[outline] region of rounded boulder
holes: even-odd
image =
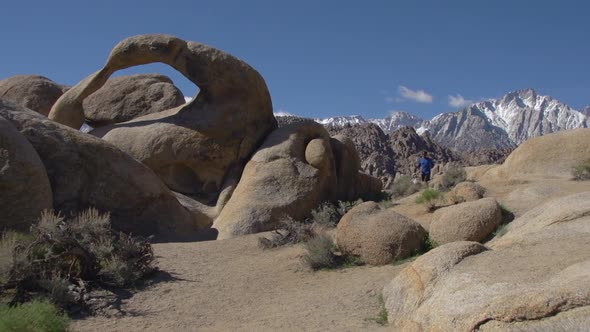
[[[52,208],[52,193],[48,176],[45,168],[35,149],[19,131],[7,120],[0,116],[0,231],[7,229],[24,231],[37,220],[43,210]]]
[[[486,239],[498,226],[502,220],[502,216],[501,207],[494,198],[484,198],[476,201],[467,202],[437,210],[434,214],[429,229],[431,238],[438,244],[442,244],[459,241],[473,241],[480,242]]]
[[[392,210],[381,209],[375,202],[365,202],[352,209],[342,218],[337,227],[336,242],[342,253],[359,257],[362,262],[372,265],[384,265],[396,260],[407,258],[422,250],[427,236],[426,232],[420,224]]]
[[[36,75],[17,75],[0,81],[0,98],[35,111],[43,115],[47,116],[49,113],[53,104],[61,97],[67,89],[67,87],[59,84],[45,77]]]
[[[465,201],[474,201],[483,198],[485,192],[485,188],[478,184],[473,182],[461,182],[454,187],[451,191],[451,195],[462,198]]]

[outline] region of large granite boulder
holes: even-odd
[[[423,250],[427,234],[423,227],[416,222],[392,210],[382,209],[376,202],[365,202],[355,207],[342,217],[337,227],[336,240],[339,249],[345,254],[359,257],[362,262],[373,265],[382,265],[409,257]]]
[[[443,245],[420,257],[394,278],[383,290],[385,305],[394,328],[406,331],[587,331],[590,300],[590,253],[587,246],[590,235],[590,191],[553,200],[532,209],[511,223],[506,234],[487,243],[488,249],[475,242],[455,242]]]
[[[502,214],[501,207],[494,198],[484,198],[479,200],[467,202],[439,209],[434,214],[429,229],[431,238],[438,244],[443,244],[458,241],[473,241],[480,242],[486,239],[498,226],[502,220]]]
[[[22,134],[7,120],[0,116],[0,231],[8,229],[24,231],[28,230],[29,226],[37,220],[43,210],[52,209],[52,193],[46,170],[36,151]],[[0,99],[0,108],[5,104]]]
[[[179,106],[185,103],[184,95],[173,83],[171,79],[163,75],[157,74],[135,74],[137,75],[121,76],[109,79],[102,87],[83,101],[84,115],[88,124],[95,128],[111,124],[128,121],[143,115],[159,112]]]
[[[486,191],[484,187],[482,187],[479,183],[466,181],[458,183],[455,187],[450,190],[449,195],[455,197],[459,200],[468,201],[472,201],[480,199],[484,196]]]
[[[502,165],[492,168],[483,175],[482,179],[493,180],[509,180],[533,178],[570,178],[572,168],[579,163],[588,159],[590,155],[590,128],[580,128],[580,129],[561,131],[538,137],[532,138],[526,141],[513,151]]]
[[[190,212],[181,205],[173,194],[150,169],[109,143],[92,136],[56,123],[30,110],[0,102],[0,116],[8,120],[18,130],[22,133],[36,151],[45,166],[53,194],[53,205],[55,210],[67,215],[91,207],[110,212],[114,229],[141,235],[180,236],[189,236],[196,233],[199,228],[209,225],[211,221],[204,216]]]
[[[286,125],[272,132],[246,165],[240,181],[228,202],[212,226],[219,231],[220,239],[275,229],[285,215],[297,220],[308,216],[311,210],[324,201],[331,201],[344,197],[351,199],[376,195],[381,189],[379,180],[359,172],[358,156],[352,144],[350,150],[340,147],[341,141],[330,138],[326,130],[319,124],[309,120]],[[337,149],[341,149],[341,153],[336,153]],[[349,168],[343,170],[344,165]],[[339,184],[346,183],[344,187]]]
[[[48,78],[36,75],[17,75],[6,79],[0,80],[0,98],[35,111],[46,116],[49,114],[52,106],[68,88],[52,81]]]
[[[140,35],[125,39],[115,46],[103,68],[81,81],[58,100],[49,114],[50,119],[76,129],[80,127],[84,120],[83,100],[105,84],[109,76],[117,70],[147,63],[160,62],[170,65],[198,86],[200,91],[191,102],[171,109],[138,117],[130,121],[98,128],[91,133],[111,143],[149,167],[173,190],[196,197],[208,204],[216,204],[217,197],[227,181],[227,175],[242,167],[266,135],[276,127],[276,121],[273,115],[271,99],[264,80],[257,71],[242,61],[224,52],[208,46],[166,35]]]

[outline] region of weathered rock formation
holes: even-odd
[[[336,240],[338,247],[344,254],[358,256],[362,262],[373,265],[381,265],[388,264],[396,260],[403,259],[413,255],[422,250],[427,236],[426,232],[420,224],[391,210],[381,209],[379,205],[374,202],[365,202],[355,207],[343,216],[337,227]]]
[[[14,229],[22,231],[26,231],[32,223],[36,221],[43,210],[52,209],[52,193],[46,170],[35,150],[23,135],[6,119],[0,115],[0,231],[7,229]],[[0,99],[0,108],[15,106],[5,106],[4,101]]]
[[[217,49],[194,42],[188,42],[169,35],[141,35],[124,39],[113,49],[105,66],[79,83],[60,98],[52,108],[48,118],[76,129],[80,128],[84,120],[83,100],[104,85],[111,74],[119,69],[155,62],[161,62],[172,66],[200,88],[198,95],[189,103],[172,109],[139,117],[127,122],[107,126],[94,130],[93,134],[113,144],[149,167],[173,190],[198,197],[213,206],[227,179],[226,175],[236,168],[241,168],[265,136],[276,126],[270,96],[264,80],[258,72],[242,61]]]
[[[53,209],[66,215],[91,207],[110,212],[112,224],[115,229],[142,235],[179,236],[189,236],[211,222],[206,217],[190,212],[181,205],[172,193],[151,170],[107,142],[56,123],[28,109],[0,102],[0,116],[9,121],[30,143],[42,161],[52,188],[46,195],[53,195]],[[26,188],[34,198],[38,193],[34,192],[35,187]],[[31,203],[30,207],[37,207],[38,203]],[[7,194],[3,189],[2,197]],[[41,173],[36,178],[42,177]]]
[[[48,115],[52,106],[68,88],[67,87],[56,83],[45,77],[34,75],[18,75],[0,81],[0,98],[35,111],[46,116]]]
[[[558,331],[587,329],[590,299],[590,253],[587,249],[590,232],[590,191],[559,198],[534,208],[511,223],[506,234],[487,243],[489,250],[475,242],[456,242],[440,246],[416,260],[399,274],[383,289],[386,305],[393,327],[406,331]]]
[[[280,128],[271,133],[246,165],[240,181],[233,194],[212,226],[219,231],[219,239],[227,238],[274,229],[285,215],[297,219],[301,219],[307,216],[313,208],[323,201],[330,201],[340,199],[353,199],[374,195],[380,192],[381,184],[379,180],[359,172],[360,163],[352,142],[343,138],[330,138],[326,130],[320,125],[312,121],[304,121],[290,124]]]
[[[364,173],[380,178],[385,185],[391,182],[395,176],[395,166],[394,155],[388,143],[388,137],[377,125],[373,124],[361,124],[363,125],[329,126],[327,128],[331,136],[339,135],[343,135],[351,139],[359,155],[361,168]]]
[[[470,241],[481,242],[487,238],[498,226],[502,220],[502,214],[500,206],[494,198],[485,198],[478,200],[459,204],[443,208],[435,211],[429,229],[431,238],[439,245],[451,242],[462,241]]]
[[[389,143],[394,153],[395,157],[396,168],[398,172],[407,175],[413,175],[416,171],[416,165],[423,151],[429,152],[429,157],[435,160],[436,164],[434,172],[437,173],[441,171],[444,165],[450,162],[461,160],[458,156],[448,149],[438,144],[431,139],[428,133],[419,136],[414,128],[407,126],[399,129],[389,135]]]
[[[571,170],[575,165],[588,159],[590,155],[590,129],[585,128],[567,131],[563,131],[539,137],[533,138],[525,142],[516,149],[510,155],[502,165],[492,168],[484,174],[484,178],[501,180],[532,177],[556,177],[567,178],[571,177]]]
[[[88,124],[95,128],[111,124],[128,121],[143,115],[155,113],[176,107],[185,103],[183,94],[167,76],[156,74],[139,74],[135,75],[122,76],[109,79],[101,88],[83,100],[84,115]]]
[[[448,196],[454,196],[461,199],[465,201],[474,201],[483,198],[486,190],[482,186],[477,183],[473,182],[461,182],[451,189]]]

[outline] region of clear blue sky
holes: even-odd
[[[439,113],[459,109],[449,104],[449,96],[455,97],[453,105],[461,104],[461,97],[468,101],[500,96],[509,91],[531,87],[541,93],[550,95],[578,109],[590,104],[590,4],[586,1],[393,1],[276,1],[269,0],[143,1],[34,1],[3,1],[0,5],[0,79],[19,74],[40,74],[60,83],[72,85],[103,65],[112,47],[125,37],[145,33],[165,33],[211,45],[232,53],[258,69],[267,81],[275,109],[310,117],[359,114],[368,117],[383,117],[393,110],[403,110],[429,118]],[[160,64],[139,67],[120,74],[159,72],[170,76],[186,95],[194,95],[197,87],[168,67]]]

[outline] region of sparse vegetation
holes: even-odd
[[[440,187],[442,191],[447,191],[454,187],[457,184],[466,180],[466,173],[463,167],[454,166],[450,166],[445,172],[442,177]]]
[[[14,294],[11,303],[20,303],[36,297],[46,297],[53,303],[65,309],[85,306],[84,294],[88,287],[128,287],[155,271],[154,257],[150,243],[145,239],[112,231],[110,227],[110,217],[108,213],[102,214],[94,209],[89,209],[70,219],[66,219],[51,212],[44,212],[37,224],[32,226],[30,236],[23,236],[12,233],[5,233],[0,244],[0,289],[5,293],[9,291]]]
[[[466,201],[464,197],[456,194],[456,193],[451,192],[450,194],[446,195],[446,197],[450,203],[455,204],[457,204],[462,203]]]
[[[319,225],[329,226],[332,227],[336,225],[343,214],[348,210],[345,207],[343,212],[339,211],[339,207],[345,202],[339,202],[339,206],[335,206],[335,205],[329,202],[325,202],[319,205],[316,209],[311,211],[312,220],[311,221]]]
[[[338,264],[338,260],[334,252],[336,248],[330,236],[324,233],[321,233],[304,244],[306,252],[302,258],[304,263],[314,270],[329,268],[335,268]]]
[[[265,249],[274,248],[290,244],[294,244],[307,241],[316,235],[314,229],[314,224],[308,223],[298,222],[287,216],[280,223],[279,227],[272,233],[270,238],[262,237],[258,239],[260,248]]]
[[[412,178],[406,175],[402,175],[395,178],[392,188],[392,195],[396,198],[400,198],[408,196],[420,191],[422,185],[418,183],[413,183]]]
[[[54,305],[46,301],[41,301],[36,300],[20,305],[12,306],[4,305],[0,307],[0,331],[28,332],[33,331],[49,331],[53,332],[66,331],[69,322],[69,318],[58,310]]]
[[[444,197],[442,193],[438,190],[432,188],[428,188],[421,192],[420,196],[417,197],[415,202],[419,204],[422,204],[427,207],[428,211],[433,211],[436,207],[436,203]]]
[[[590,159],[588,159],[582,162],[581,162],[575,166],[572,170],[572,175],[574,179],[574,180],[581,181],[590,180]]]
[[[382,325],[387,325],[388,323],[388,314],[387,310],[385,306],[385,302],[383,297],[380,293],[377,299],[378,299],[380,310],[376,318],[374,319],[377,324]]]

